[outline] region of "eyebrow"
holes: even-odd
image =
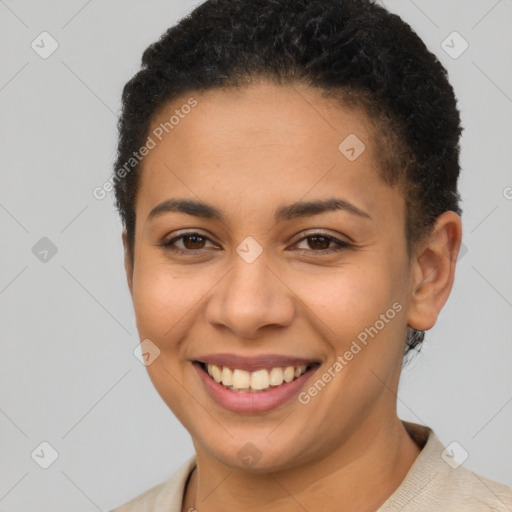
[[[369,214],[347,201],[342,199],[330,198],[330,199],[310,201],[298,201],[294,203],[280,207],[275,213],[275,218],[276,222],[288,221],[296,218],[310,216],[332,211],[344,211],[353,214],[362,218],[372,219]],[[221,210],[207,203],[199,201],[187,199],[170,199],[162,202],[155,206],[148,215],[147,221],[169,212],[178,212],[197,217],[217,220],[225,223],[225,220]]]

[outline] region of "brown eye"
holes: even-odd
[[[324,236],[311,236],[313,237],[308,237],[308,246],[312,249],[317,249],[324,250],[328,248],[331,242],[332,241],[328,238]]]
[[[198,249],[202,249],[204,245],[205,241],[205,237],[198,235],[192,234],[194,235],[187,235],[182,237],[183,242],[183,246],[187,249],[191,250]]]
[[[206,244],[210,243],[215,247],[208,237],[196,232],[188,232],[175,237],[167,241],[163,241],[160,245],[166,250],[173,251],[177,253],[190,253],[194,254],[194,251],[201,251],[208,248]]]
[[[320,256],[326,254],[337,252],[354,247],[351,243],[346,242],[330,236],[325,235],[321,233],[316,233],[302,238],[297,244],[299,252],[300,251]],[[299,247],[302,243],[303,247]],[[307,244],[307,248],[303,246]]]

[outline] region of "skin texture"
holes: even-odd
[[[183,510],[304,510],[376,510],[400,484],[419,452],[396,415],[396,396],[408,324],[419,330],[431,329],[452,288],[461,234],[461,219],[451,211],[440,216],[432,235],[415,249],[412,259],[408,259],[405,235],[405,204],[399,190],[388,186],[376,175],[379,162],[372,149],[371,123],[361,111],[336,107],[316,90],[302,86],[281,86],[260,82],[243,89],[215,90],[194,94],[199,104],[145,158],[136,205],[137,218],[133,259],[125,240],[125,265],[141,340],[150,339],[162,353],[147,369],[158,393],[192,435],[198,462],[186,490]],[[211,400],[191,362],[206,353],[278,354],[320,361],[321,365],[306,386],[318,379],[367,327],[372,326],[395,302],[403,308],[306,406],[294,399],[270,412],[257,414],[228,412]],[[275,223],[274,212],[278,207],[300,200],[342,198],[369,214],[371,220],[341,210]],[[148,220],[148,213],[158,204],[173,197],[205,201],[223,211],[224,222],[171,211]],[[367,148],[355,161],[349,161],[337,148],[349,134],[355,134]],[[236,253],[237,246],[250,235],[262,246],[263,253],[250,265]],[[179,239],[175,245],[191,254],[178,254],[158,244],[192,228],[208,238],[197,241]],[[323,244],[305,237],[319,232],[354,245],[326,255]],[[236,454],[250,441],[262,454],[256,465],[249,467]],[[163,122],[190,97],[184,95],[154,118],[153,127]]]

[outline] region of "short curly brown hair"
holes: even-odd
[[[380,176],[390,185],[397,185],[407,205],[406,235],[409,252],[417,242],[430,233],[438,216],[448,210],[461,214],[458,195],[460,119],[455,96],[444,68],[406,22],[370,0],[206,0],[144,51],[141,70],[125,85],[122,97],[122,113],[118,124],[119,134],[117,160],[114,168],[119,170],[146,141],[153,117],[160,109],[178,96],[195,91],[229,87],[243,87],[260,77],[280,84],[304,83],[322,91],[325,96],[338,100],[341,105],[361,107],[373,122],[373,137],[381,162]],[[133,252],[136,217],[135,204],[140,176],[140,162],[130,172],[115,176],[116,203],[126,230],[129,250]],[[409,329],[405,353],[421,344],[425,332]]]

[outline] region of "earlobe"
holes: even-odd
[[[124,251],[124,264],[127,280],[128,286],[131,294],[133,297],[133,256],[128,242],[126,230],[123,230],[122,235],[122,239]]]
[[[413,285],[412,298],[408,314],[408,324],[415,329],[423,331],[431,329],[435,325],[438,315],[448,298],[452,288],[454,280],[457,256],[459,251],[462,237],[462,226],[460,217],[454,212],[448,210],[438,217],[432,233],[425,242],[420,245],[414,257]]]

